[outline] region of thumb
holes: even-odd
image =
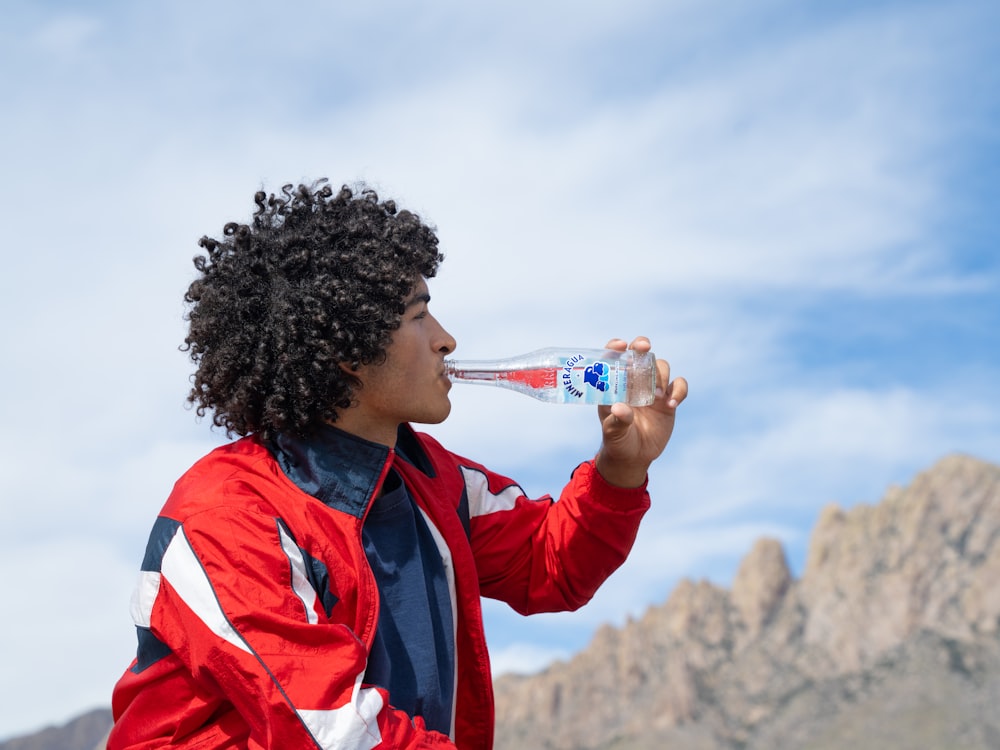
[[[614,404],[602,411],[602,429],[604,442],[614,442],[621,439],[628,431],[632,424],[635,416],[633,409],[626,404],[620,402]]]

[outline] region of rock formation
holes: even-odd
[[[676,746],[688,750],[748,750],[779,747],[844,748],[997,748],[1000,738],[1000,660],[1000,467],[967,457],[952,455],[917,477],[908,488],[893,488],[877,506],[826,507],[817,521],[802,579],[793,580],[779,542],[760,539],[743,561],[729,591],[708,582],[681,581],[666,602],[619,629],[603,627],[583,652],[532,677],[505,676],[497,680],[498,712],[497,750],[520,748],[639,750]]]

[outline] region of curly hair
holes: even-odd
[[[193,258],[199,276],[187,289],[189,331],[182,348],[197,366],[188,400],[201,418],[210,410],[214,425],[241,436],[256,432],[267,438],[279,432],[306,436],[324,422],[335,422],[338,411],[349,408],[360,381],[342,368],[382,362],[393,331],[399,327],[406,301],[419,277],[433,278],[442,259],[435,231],[411,211],[398,211],[394,200],[380,201],[375,191],[363,185],[353,191],[345,185],[335,194],[325,179],[309,185],[284,185],[279,196],[259,191],[253,196],[256,207],[251,224],[226,223],[222,240],[203,237],[198,243],[208,253]]]

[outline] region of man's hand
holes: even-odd
[[[597,407],[602,426],[602,445],[596,459],[597,469],[604,479],[611,484],[622,487],[638,487],[645,481],[649,465],[663,452],[672,434],[677,407],[687,397],[688,385],[684,377],[670,381],[670,366],[665,360],[656,360],[656,387],[654,403],[644,407],[631,407],[624,403]],[[630,348],[643,353],[652,349],[647,337],[638,337],[629,345],[622,339],[611,339],[606,348],[621,351]]]

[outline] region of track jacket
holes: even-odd
[[[154,525],[131,608],[139,639],[137,657],[116,685],[112,702],[115,721],[107,750],[149,750],[153,748],[306,750],[316,749],[449,748],[487,750],[492,747],[494,718],[492,684],[479,597],[502,599],[521,614],[578,609],[591,598],[601,583],[624,561],[650,500],[645,488],[621,489],[605,483],[591,461],[578,466],[557,503],[547,496],[531,501],[514,482],[447,450],[430,437],[403,426],[395,450],[337,431],[328,455],[331,485],[317,488],[325,503],[291,483],[269,450],[253,435],[217,449],[199,461],[178,481]],[[362,682],[378,616],[379,595],[360,540],[363,520],[390,467],[398,471],[437,539],[451,587],[455,632],[456,692],[451,738],[424,728],[421,720],[394,709],[386,690]]]

